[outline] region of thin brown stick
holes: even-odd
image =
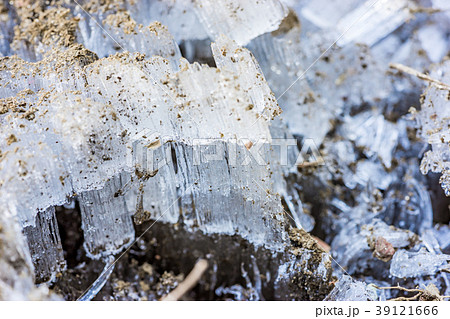
[[[165,296],[161,298],[161,301],[177,301],[197,284],[201,277],[208,267],[208,262],[204,259],[200,259],[195,265],[191,272],[188,275],[183,282],[180,283],[175,289]]]
[[[380,287],[376,285],[371,285],[377,289],[383,290],[396,289],[408,292],[424,292],[424,290],[420,289],[410,289],[399,286],[391,287]]]
[[[414,69],[410,67],[400,64],[393,63],[389,64],[390,68],[415,76],[420,79],[432,83],[439,89],[445,90],[449,90],[450,92],[450,85],[444,83]]]
[[[419,6],[419,7],[410,8],[409,10],[411,14],[424,13],[431,14],[443,12],[443,10],[441,9],[430,8],[424,7]]]
[[[410,289],[399,286],[393,287],[380,287],[375,285],[371,285],[377,289],[383,290],[390,289],[396,289],[401,290],[407,292],[418,292],[417,294],[411,297],[398,297],[396,298],[390,299],[387,301],[406,301],[415,300],[421,296],[422,295],[427,293],[431,293],[426,289],[425,290],[421,289]],[[450,296],[441,296],[438,294],[431,294],[440,300],[446,299],[450,298]]]
[[[399,297],[387,300],[390,301],[412,301],[418,299],[422,294],[421,292],[417,294],[412,297]]]
[[[318,161],[310,162],[305,162],[297,164],[298,167],[301,168],[315,166],[323,165],[324,163],[323,159]]]

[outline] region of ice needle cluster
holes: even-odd
[[[400,284],[407,288],[434,285],[441,295],[450,295],[449,263],[450,259],[449,201],[450,187],[448,111],[450,95],[450,66],[448,62],[450,22],[442,1],[350,1],[264,0],[259,1],[115,0],[98,2],[36,1],[0,1],[0,299],[158,300],[176,288],[199,257],[208,260],[209,267],[191,298],[249,300],[383,300],[398,297],[399,291],[375,288]],[[440,180],[423,174],[441,173]]]

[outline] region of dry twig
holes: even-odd
[[[390,68],[398,70],[398,71],[413,75],[422,80],[432,83],[439,89],[444,90],[449,90],[450,92],[450,85],[444,83],[431,77],[428,75],[420,72],[410,67],[400,64],[396,64],[392,63],[388,65]]]
[[[401,290],[407,292],[417,292],[417,294],[411,297],[399,297],[387,300],[390,301],[411,301],[419,299],[426,300],[437,300],[442,301],[446,299],[450,298],[450,296],[441,296],[436,288],[433,284],[429,284],[426,289],[410,289],[399,286],[393,287],[380,287],[372,284],[376,289],[385,290],[396,289]]]
[[[177,301],[197,284],[201,277],[208,267],[208,262],[204,259],[200,259],[195,265],[191,272],[188,275],[183,282],[180,283],[175,289],[165,296],[161,298],[161,301]]]

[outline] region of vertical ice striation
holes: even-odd
[[[125,247],[129,246],[134,239],[134,229],[131,217],[127,209],[124,197],[119,193],[124,184],[121,174],[108,180],[102,189],[83,192],[78,197],[80,206],[82,222],[82,227],[85,239],[84,244],[85,249],[88,256],[96,259],[118,253]]]
[[[134,232],[130,217],[135,212],[137,221],[152,218],[173,223],[183,223],[190,227],[210,233],[238,234],[255,244],[281,249],[284,237],[282,208],[274,183],[280,186],[281,171],[270,167],[268,147],[271,137],[268,120],[279,114],[278,106],[255,61],[249,52],[222,38],[216,46],[237,56],[234,65],[218,61],[219,69],[182,62],[180,70],[164,58],[155,56],[144,60],[142,55],[121,54],[83,66],[77,63],[62,64],[61,72],[55,75],[50,68],[54,63],[61,64],[63,59],[56,55],[56,63],[51,58],[30,66],[21,60],[12,67],[8,59],[3,72],[16,72],[20,78],[28,77],[28,73],[23,74],[20,66],[27,66],[40,72],[30,71],[33,85],[14,82],[6,85],[6,94],[11,95],[21,89],[39,90],[45,85],[49,75],[61,79],[51,92],[31,92],[23,97],[24,107],[35,110],[32,120],[23,130],[19,124],[27,120],[18,116],[11,117],[11,132],[4,132],[7,149],[15,147],[28,152],[29,146],[20,146],[38,136],[42,143],[33,144],[35,148],[48,148],[48,154],[52,154],[53,161],[45,161],[31,153],[9,152],[1,165],[10,165],[11,169],[2,170],[9,183],[3,188],[46,189],[41,186],[52,182],[44,196],[15,199],[18,205],[26,205],[28,219],[32,220],[35,209],[61,204],[66,196],[79,195],[86,249],[89,256],[98,258],[118,251],[133,240]],[[128,176],[123,183],[119,174],[124,172],[133,173],[138,179]],[[153,160],[158,153],[164,161],[162,166]],[[13,111],[17,101],[8,110],[9,100],[5,100],[7,113]],[[238,75],[245,70],[252,70],[247,77]],[[18,161],[23,172],[12,169]],[[76,61],[85,58],[78,50]],[[130,189],[133,195],[122,196]],[[73,69],[77,71],[77,77],[72,77]]]
[[[159,55],[172,60],[175,67],[181,55],[172,35],[166,26],[160,23],[173,22],[171,19],[164,19],[165,15],[173,15],[188,25],[192,24],[185,19],[189,16],[194,16],[194,12],[187,13],[182,2],[162,1],[148,3],[144,0],[137,3],[128,11],[123,9],[129,5],[125,2],[114,7],[104,3],[97,3],[91,2],[82,6],[76,5],[73,9],[73,15],[78,19],[77,32],[77,40],[88,49],[94,51],[101,57],[105,57],[115,53],[124,51],[141,53],[148,56]],[[141,11],[145,9],[149,7],[144,19]],[[174,28],[172,23],[170,30],[178,31],[178,28]],[[194,36],[192,31],[185,37]],[[158,6],[164,12],[159,12]]]
[[[429,190],[432,181],[419,174],[417,160],[423,153],[422,142],[413,138],[411,123],[404,116],[411,104],[417,103],[420,82],[388,69],[389,62],[402,63],[423,71],[433,62],[440,63],[448,51],[448,13],[435,11],[447,7],[442,1],[376,0],[317,1],[273,0],[247,1],[225,0],[135,0],[131,1],[71,2],[20,1],[0,4],[0,55],[13,55],[0,59],[0,236],[0,298],[51,298],[44,288],[36,290],[32,282],[49,282],[66,269],[54,207],[77,200],[76,225],[63,224],[62,233],[81,229],[76,244],[62,235],[69,266],[75,258],[101,259],[106,265],[101,272],[95,260],[68,270],[67,274],[94,267],[100,275],[82,299],[90,300],[106,285],[119,291],[117,277],[124,265],[134,273],[135,264],[123,261],[114,271],[115,256],[134,243],[135,229],[140,234],[147,221],[157,227],[128,252],[129,256],[139,255],[139,260],[161,256],[163,265],[203,254],[214,264],[209,275],[214,281],[198,284],[222,298],[262,300],[268,292],[279,299],[376,300],[376,290],[366,283],[392,285],[401,277],[406,287],[434,284],[441,294],[449,290],[448,265],[448,227],[432,227],[439,208],[449,206],[440,195]],[[431,83],[423,98],[421,111],[413,111],[421,139],[432,146],[422,160],[421,170],[442,173],[441,186],[450,195],[449,136],[448,131],[449,61],[437,65],[430,77],[419,75]],[[366,282],[355,282],[345,275],[334,281],[329,250],[345,271]],[[238,278],[216,284],[230,270],[220,264],[224,259],[232,261]],[[160,285],[161,295],[177,284]],[[137,282],[133,299],[152,294],[138,292]],[[334,275],[342,275],[341,268],[335,268]],[[321,240],[306,233],[312,230]],[[395,295],[387,292],[381,298]]]
[[[242,88],[251,95],[252,103],[248,108],[254,108],[265,118],[270,118],[274,117],[280,113],[279,109],[268,106],[277,100],[267,85],[262,71],[251,52],[248,50],[244,50],[238,46],[232,41],[221,35],[216,42],[212,44],[212,49],[216,64],[219,68],[228,69],[238,73],[244,78],[246,82]],[[304,228],[309,232],[314,226],[314,219],[309,215],[304,213],[302,203],[296,190],[289,192],[285,181],[281,176],[287,176],[293,168],[295,169],[295,163],[299,155],[296,144],[293,140],[292,136],[283,123],[277,119],[271,122],[272,147],[270,162],[275,174],[273,174],[274,188],[281,196],[286,203],[297,227]],[[250,126],[250,130],[257,123],[253,122]],[[288,138],[292,140],[287,141]]]
[[[78,44],[74,44],[66,50],[55,49],[50,52],[48,57],[36,63],[29,63],[15,56],[1,58],[0,78],[2,79],[0,86],[0,90],[2,98],[12,98],[20,92],[24,91],[17,97],[22,98],[20,105],[11,104],[14,108],[10,109],[18,114],[21,110],[17,106],[25,109],[27,117],[32,119],[33,114],[32,109],[28,112],[26,97],[35,98],[31,93],[37,93],[41,90],[48,92],[54,89],[59,92],[66,90],[78,90],[85,87],[85,81],[82,75],[82,68],[86,65],[98,59],[97,55]],[[7,103],[3,108],[2,115],[9,111]]]
[[[90,33],[83,29],[81,36],[80,42],[85,43],[88,49],[93,48],[101,57],[110,55],[119,51],[138,52],[148,57],[155,55],[161,56],[171,61],[174,67],[178,66],[178,62],[181,57],[180,51],[178,46],[166,27],[159,22],[154,22],[147,26],[137,23],[126,11],[107,15],[103,21],[101,26],[96,24],[92,25],[92,28],[100,30],[107,39],[107,42],[102,44],[102,46],[97,48],[98,44],[98,40],[94,34]]]
[[[34,226],[26,226],[23,231],[27,239],[31,256],[35,270],[36,282],[45,282],[54,280],[56,275],[60,275],[65,270],[66,264],[64,258],[54,207],[47,208],[49,209],[38,212],[36,216],[36,222]]]
[[[272,133],[281,141],[289,135],[278,122],[273,128],[270,123],[281,111],[252,53],[224,36],[218,37],[212,49],[217,69],[180,59],[180,52],[166,28],[155,22],[148,28],[139,27],[127,13],[103,9],[93,18],[84,16],[78,27],[78,40],[95,49],[100,56],[113,53],[115,40],[129,52],[120,53],[98,60],[97,56],[80,45],[72,45],[56,50],[39,62],[28,63],[18,58],[2,59],[1,77],[9,80],[2,85],[2,119],[10,125],[2,132],[4,157],[2,174],[4,198],[31,232],[36,210],[63,204],[68,197],[77,197],[80,207],[85,250],[89,258],[104,258],[117,253],[134,241],[133,215],[136,224],[151,220],[178,225],[189,231],[199,230],[205,234],[238,235],[256,247],[283,254],[288,238],[287,232],[288,218],[283,211],[280,196],[288,197],[283,175],[286,170],[282,152],[271,149]],[[330,262],[325,253],[317,255],[315,245],[290,257],[292,271],[299,272],[306,262],[310,270],[320,263],[320,273],[315,282],[321,286],[330,275]],[[278,18],[283,19],[283,7],[278,3],[279,12],[263,9],[276,15],[257,32],[265,32],[277,28]],[[42,195],[36,198],[31,193],[18,199],[12,191],[21,188],[32,190],[41,189]],[[103,47],[95,46],[95,41],[105,31],[111,35]],[[296,219],[303,212],[299,195],[294,198],[296,213],[291,212]],[[30,236],[32,245],[37,245],[40,239]],[[40,150],[45,150],[49,158],[40,158]],[[103,21],[104,30],[96,24]]]
[[[243,143],[243,139],[251,139],[255,144],[254,148],[258,150],[262,141],[270,141],[270,133],[265,119],[258,120],[262,107],[277,110],[276,102],[268,100],[271,96],[264,85],[258,90],[247,92],[248,85],[245,78],[237,79],[243,84],[231,86],[227,84],[228,79],[234,78],[236,73],[226,69],[214,69],[185,64],[180,72],[161,79],[164,90],[169,93],[165,100],[161,100],[150,112],[160,116],[158,122],[154,121],[141,122],[141,129],[145,131],[147,145],[152,145],[146,153],[146,162],[137,162],[154,175],[141,187],[144,194],[142,208],[148,217],[176,223],[180,221],[192,227],[197,227],[207,232],[216,232],[232,234],[236,232],[260,245],[277,246],[280,242],[267,240],[270,236],[281,237],[283,233],[277,224],[272,224],[273,229],[269,233],[258,230],[261,209],[267,210],[275,222],[278,218],[276,213],[281,210],[274,200],[265,201],[266,192],[273,189],[269,182],[268,163],[246,162],[249,152]],[[161,155],[168,165],[147,167],[147,163],[156,164],[149,159],[155,158],[155,152],[163,151]],[[144,84],[150,79],[135,79],[133,85],[152,88]],[[107,85],[110,89],[103,94],[114,99],[115,85]],[[143,66],[151,72],[163,61],[153,60],[154,65]],[[153,88],[139,91],[154,95],[158,94]],[[118,75],[120,68],[116,67],[114,72],[125,81],[130,77]],[[165,107],[173,108],[173,113],[166,113]],[[129,83],[125,82],[118,85],[132,87]],[[247,59],[239,63],[247,64]],[[175,122],[182,124],[174,127]],[[122,71],[128,72],[128,66]],[[232,101],[226,96],[233,96]],[[191,124],[183,125],[188,120]],[[150,73],[150,78],[156,78]],[[117,105],[123,104],[117,100]],[[231,181],[229,185],[224,181]]]
[[[215,69],[203,66],[183,64],[180,72],[174,74],[162,59],[154,59],[135,63],[130,75],[130,61],[113,60],[109,63],[98,64],[88,77],[92,83],[97,81],[105,83],[102,95],[118,106],[117,116],[126,126],[127,130],[137,142],[147,146],[135,163],[151,175],[140,186],[144,196],[134,196],[143,203],[130,203],[128,207],[138,207],[142,211],[135,217],[139,222],[151,218],[174,223],[180,222],[208,233],[215,232],[230,234],[237,233],[259,245],[279,246],[279,240],[268,241],[270,237],[283,238],[283,232],[278,225],[280,206],[269,180],[270,171],[267,163],[253,161],[243,141],[247,139],[253,141],[256,151],[261,147],[260,143],[271,139],[266,119],[259,119],[259,113],[267,106],[271,118],[278,108],[264,81],[255,89],[247,91],[250,86],[244,77],[236,78],[237,72],[224,68]],[[122,92],[126,86],[130,97],[135,94],[138,99],[149,99],[154,107],[147,109],[133,104],[135,114],[151,114],[140,122],[127,124],[128,100],[118,99],[117,92]],[[261,222],[261,208],[269,212],[269,230]],[[239,85],[228,85],[230,79],[241,81]],[[152,84],[153,80],[160,81],[162,90]],[[237,61],[245,65],[252,61],[245,59]],[[270,201],[266,200],[267,192],[272,193]],[[158,70],[166,72],[157,74]]]
[[[228,70],[236,74],[239,74],[242,82],[242,89],[249,94],[252,102],[247,108],[254,108],[262,116],[269,119],[279,115],[279,109],[274,95],[267,84],[261,69],[258,63],[250,51],[239,46],[233,41],[222,35],[212,45],[213,54],[217,67],[224,70]],[[250,130],[254,123],[249,126]]]
[[[0,297],[1,300],[61,300],[58,296],[50,293],[47,287],[43,285],[39,287],[35,286],[32,260],[27,247],[26,241],[21,231],[21,227],[10,213],[3,206],[0,212]]]
[[[26,109],[30,105],[17,103],[17,100],[7,100],[6,103],[12,101],[11,108],[6,112],[12,112],[2,119],[10,119],[4,123],[8,123],[2,133],[3,141],[7,141],[2,146],[2,156],[0,176],[2,183],[0,188],[2,204],[9,208],[13,213],[18,215],[23,225],[34,225],[37,211],[46,209],[52,205],[62,205],[66,200],[66,196],[70,195],[71,191],[67,183],[62,183],[61,179],[65,174],[64,166],[58,160],[59,146],[52,148],[55,143],[51,136],[46,136],[41,132],[46,129],[39,126],[28,125],[30,120],[26,118],[20,118],[25,113],[18,113],[14,114],[14,108],[19,106]],[[46,156],[40,156],[39,152],[43,152]],[[37,191],[40,196],[35,196]]]

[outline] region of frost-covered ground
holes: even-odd
[[[377,300],[396,299],[445,300],[450,294],[450,200],[450,7],[446,0],[247,0],[18,1],[0,1],[0,299],[158,300],[163,298],[206,300]]]

